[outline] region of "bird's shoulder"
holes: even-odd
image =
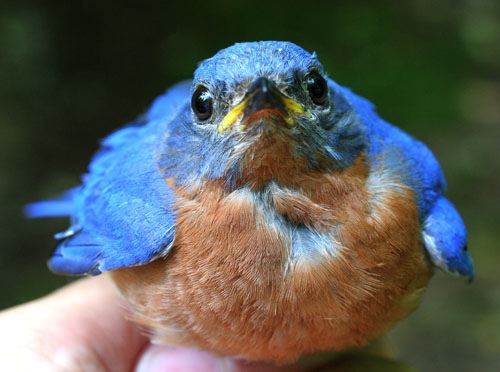
[[[443,194],[446,187],[446,181],[439,163],[433,153],[425,144],[379,117],[373,104],[365,99],[358,96],[345,88],[340,88],[356,113],[365,133],[366,143],[366,155],[371,168],[370,172],[372,184],[379,184],[388,174],[397,179],[412,190],[415,194],[419,215],[424,245],[434,265],[446,271],[467,277],[471,280],[474,274],[472,259],[466,249],[467,243],[466,228],[459,214],[453,205]]]
[[[171,119],[189,96],[190,82],[181,82],[156,99],[149,110],[136,121],[113,133],[102,141],[100,149],[92,159],[87,173],[83,177],[82,185],[72,197],[73,206],[71,228],[58,236],[63,240],[48,264],[54,271],[72,274],[96,274],[121,267],[142,264],[150,261],[159,255],[167,253],[173,241],[175,218],[172,208],[174,195],[165,182],[158,168],[159,142],[170,124]]]
[[[412,189],[416,194],[419,211],[422,217],[426,215],[446,187],[446,181],[438,161],[430,149],[423,143],[401,129],[384,120],[379,116],[373,103],[364,98],[357,95],[345,87],[337,86],[336,89],[340,90],[342,94],[354,112],[364,133],[366,144],[366,159],[370,164],[373,171],[388,172],[397,177],[406,185]]]

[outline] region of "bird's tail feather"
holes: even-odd
[[[80,189],[80,186],[67,191],[57,199],[35,202],[27,204],[24,208],[24,213],[27,217],[32,218],[61,217],[70,216],[73,214],[75,206],[74,200],[76,195]]]

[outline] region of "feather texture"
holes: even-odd
[[[62,241],[48,263],[53,272],[95,275],[108,270],[133,308],[134,320],[152,329],[156,341],[201,347],[222,354],[238,355],[257,360],[291,361],[308,352],[351,347],[364,344],[414,309],[433,271],[433,265],[455,274],[473,278],[472,260],[466,249],[466,230],[457,210],[443,195],[446,183],[438,162],[427,146],[380,118],[370,102],[327,78],[316,56],[289,42],[239,43],[200,63],[192,82],[184,81],[158,98],[136,124],[125,127],[104,140],[100,151],[93,158],[81,186],[59,199],[27,206],[31,216],[70,215],[71,228],[55,236]],[[243,107],[256,88],[264,104],[282,107],[253,112],[248,116],[242,108],[230,121],[241,123],[219,131],[218,126],[234,107]],[[312,99],[307,80],[312,72],[328,86],[328,99],[319,104]],[[209,113],[201,117],[189,106],[191,96],[202,85]],[[300,109],[290,111],[280,100]],[[266,84],[252,85],[258,79]]]

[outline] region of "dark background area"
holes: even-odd
[[[198,61],[235,42],[266,39],[290,40],[311,51],[316,50],[331,77],[374,102],[382,116],[427,143],[440,160],[449,184],[449,196],[461,212],[469,230],[469,246],[475,260],[477,277],[472,285],[440,273],[435,276],[419,309],[391,333],[396,353],[409,364],[426,371],[500,371],[500,284],[498,242],[500,238],[500,3],[496,1],[395,1],[293,2],[225,1],[185,2],[184,6],[167,2],[43,1],[0,3],[0,284],[0,308],[14,305],[47,293],[71,280],[53,275],[46,269],[45,262],[55,244],[50,236],[68,226],[65,220],[26,220],[21,213],[25,202],[52,197],[77,183],[100,139],[144,111],[153,98],[176,81],[190,77]]]

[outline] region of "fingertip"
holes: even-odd
[[[168,371],[185,372],[189,372],[193,371],[200,372],[223,372],[235,371],[235,365],[231,359],[222,357],[218,357],[204,351],[194,349],[180,348],[152,344],[147,347],[145,351],[141,356],[136,367],[136,372],[164,372]]]
[[[301,370],[296,366],[275,366],[271,364],[250,362],[229,357],[222,357],[216,356],[208,352],[196,349],[180,348],[169,346],[150,344],[141,356],[136,366],[136,372],[193,372],[280,372],[291,372]]]

